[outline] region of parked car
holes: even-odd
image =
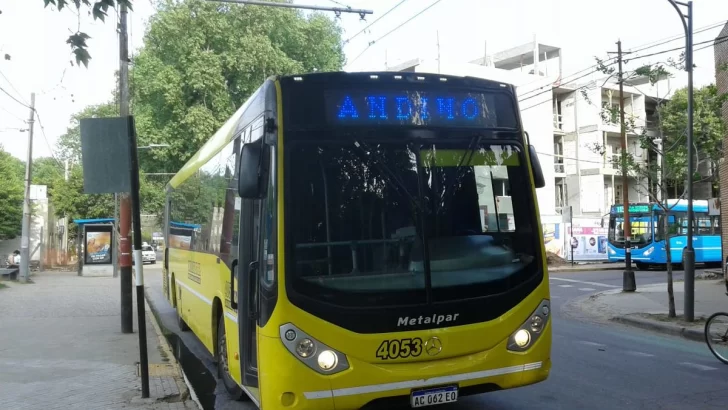
[[[144,244],[143,246],[142,244],[142,261],[143,263],[147,263],[156,264],[156,253],[153,248],[149,245],[148,244]],[[133,259],[135,262],[135,258],[133,255]],[[134,255],[134,253],[131,254]]]

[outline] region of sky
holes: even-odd
[[[336,3],[374,11],[363,22],[357,14],[343,14],[337,20],[343,32],[348,71],[380,70],[414,58],[435,59],[439,56],[441,61],[466,62],[532,41],[536,35],[538,42],[562,48],[563,56],[562,74],[566,76],[594,65],[594,55],[606,59],[608,51],[616,51],[616,41],[621,39],[623,50],[638,50],[661,40],[676,40],[634,53],[638,56],[684,46],[683,28],[677,13],[667,0],[398,0],[294,0],[294,3],[337,7]],[[118,67],[118,37],[115,26],[116,12],[111,10],[105,24],[69,9],[60,13],[43,8],[43,0],[0,0],[0,87],[12,95],[17,101],[0,91],[0,144],[18,159],[27,157],[28,125],[30,93],[35,91],[37,112],[33,148],[33,158],[50,156],[58,137],[66,132],[71,115],[87,106],[108,101],[115,86],[114,72]],[[728,0],[694,0],[695,62],[694,79],[696,87],[715,82],[714,59],[711,43],[698,44],[715,38],[728,18]],[[134,0],[134,11],[130,13],[130,46],[133,51],[142,47],[146,23],[154,11],[154,0]],[[65,39],[79,28],[91,36],[88,43],[92,57],[88,68],[76,66]],[[673,88],[687,85],[687,73],[677,72],[671,82]],[[668,56],[678,57],[679,51],[641,59],[640,63],[665,61]],[[550,74],[558,68],[555,62],[549,65]],[[626,64],[625,69],[638,67],[635,62]],[[11,56],[10,62],[1,57],[7,53]]]

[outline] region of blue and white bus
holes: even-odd
[[[664,266],[667,261],[665,246],[665,239],[669,236],[672,264],[682,264],[682,252],[687,243],[687,200],[667,199],[666,204],[668,211],[666,215],[660,205],[653,203],[634,203],[629,205],[631,232],[631,247],[632,259],[638,269],[647,269],[652,266]],[[695,224],[693,235],[696,263],[701,263],[720,266],[721,258],[720,215],[708,215],[708,200],[693,200]],[[613,262],[622,262],[625,258],[624,244],[625,238],[623,230],[624,214],[624,205],[613,205],[610,210],[608,238],[608,259]],[[664,231],[664,218],[668,218],[668,233]]]

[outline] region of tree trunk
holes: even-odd
[[[672,318],[676,317],[675,305],[673,287],[673,275],[671,254],[669,230],[669,224],[667,214],[667,210],[665,210],[665,215],[663,218],[663,227],[665,235],[666,264],[667,274],[667,287],[669,307],[668,317]]]

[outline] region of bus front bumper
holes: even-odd
[[[458,386],[458,397],[525,386],[543,381],[548,378],[551,366],[550,352],[551,348],[551,322],[549,321],[542,336],[527,352],[515,353],[507,350],[507,339],[491,349],[459,357],[447,358],[435,361],[410,362],[382,364],[365,362],[349,357],[351,367],[338,375],[324,376],[310,370],[291,355],[277,338],[262,338],[261,342],[268,344],[264,349],[271,349],[276,353],[267,357],[277,357],[276,361],[260,358],[266,362],[261,368],[271,369],[270,373],[261,375],[261,385],[263,397],[263,407],[267,409],[314,410],[386,409],[410,405],[410,397],[413,391],[444,386]]]

